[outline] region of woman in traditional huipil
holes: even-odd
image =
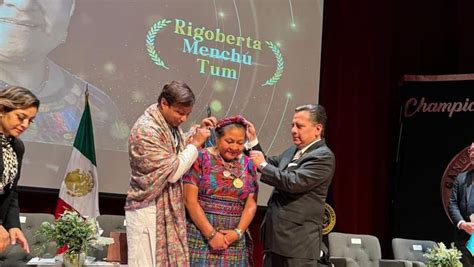
[[[191,266],[253,266],[252,252],[253,248],[252,241],[247,230],[255,214],[257,206],[256,202],[258,187],[256,168],[243,152],[246,139],[246,120],[242,117],[236,116],[219,120],[215,129],[216,137],[216,146],[200,150],[197,160],[187,174],[183,176],[185,204],[188,214],[187,230]]]

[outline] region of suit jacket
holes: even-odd
[[[10,185],[6,185],[4,189],[4,194],[0,196],[0,223],[7,231],[11,228],[21,228],[19,217],[19,212],[20,214],[18,199],[17,188],[17,184],[20,177],[20,173],[24,151],[24,146],[23,142],[19,139],[13,138],[11,142],[13,149],[17,156],[18,164],[18,168],[17,175],[13,181],[13,185],[10,189]],[[3,151],[4,150],[0,149],[0,156],[2,160],[0,162],[0,177],[3,173],[4,168],[3,157]]]
[[[268,163],[262,171],[261,181],[275,187],[270,199],[261,229],[261,233],[264,238],[264,250],[287,257],[314,259],[319,259],[325,200],[335,169],[335,156],[327,146],[324,140],[320,140],[307,149],[303,155],[296,161],[291,161],[297,150],[297,146],[292,146],[279,156],[266,158]]]
[[[474,213],[474,196],[471,192],[472,186],[473,188],[474,170],[469,171],[461,173],[456,177],[450,198],[448,207],[450,215],[454,225],[457,226],[460,220],[465,220],[466,222],[470,222],[469,216]],[[467,241],[471,237],[463,230],[459,229],[458,230],[456,226],[455,240],[456,246],[465,246]]]

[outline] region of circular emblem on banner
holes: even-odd
[[[81,197],[86,195],[91,192],[94,186],[94,180],[90,174],[85,171],[81,171],[79,168],[66,174],[65,183],[67,190],[67,194],[74,197]]]
[[[470,164],[470,160],[468,152],[469,147],[462,150],[456,155],[455,155],[447,166],[441,180],[440,188],[443,206],[446,214],[451,221],[452,221],[451,217],[450,217],[448,209],[449,201],[454,183],[456,178],[459,173],[466,171]]]
[[[336,215],[334,210],[329,204],[325,203],[325,208],[323,220],[323,235],[326,235],[331,232],[334,227],[336,223]]]

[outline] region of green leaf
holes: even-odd
[[[43,223],[35,234],[41,236],[49,241],[55,241],[58,247],[59,248],[68,245],[68,252],[79,252],[84,250],[88,243],[97,239],[98,231],[97,226],[94,220],[87,220],[81,217],[77,212],[71,211],[67,211],[57,219],[52,224],[47,222]]]

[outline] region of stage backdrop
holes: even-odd
[[[183,129],[188,129],[192,123],[199,122],[206,116],[208,105],[216,117],[241,114],[255,123],[263,149],[270,154],[278,154],[292,144],[290,127],[294,109],[300,104],[318,103],[323,11],[323,0],[244,0],[238,1],[146,0],[135,1],[125,0],[59,0],[55,1],[29,1],[28,11],[18,7],[16,2],[0,4],[0,89],[10,84],[22,85],[31,89],[41,100],[40,111],[34,123],[22,137],[27,147],[20,185],[39,188],[58,188],[63,180],[74,137],[83,107],[82,91],[89,87],[96,148],[100,192],[124,194],[127,189],[130,169],[128,161],[127,140],[130,128],[147,107],[155,103],[163,85],[170,80],[182,80],[189,84],[196,96],[195,108]],[[259,194],[259,204],[265,205],[271,188],[262,184]],[[30,76],[21,69],[33,70]]]
[[[441,241],[451,243],[453,236],[453,227],[447,212],[447,206],[454,179],[458,173],[466,169],[469,162],[467,150],[474,138],[474,75],[445,75],[443,76],[406,76],[401,86],[402,103],[401,112],[401,129],[397,161],[397,176],[394,183],[393,228],[393,237],[398,237]]]

